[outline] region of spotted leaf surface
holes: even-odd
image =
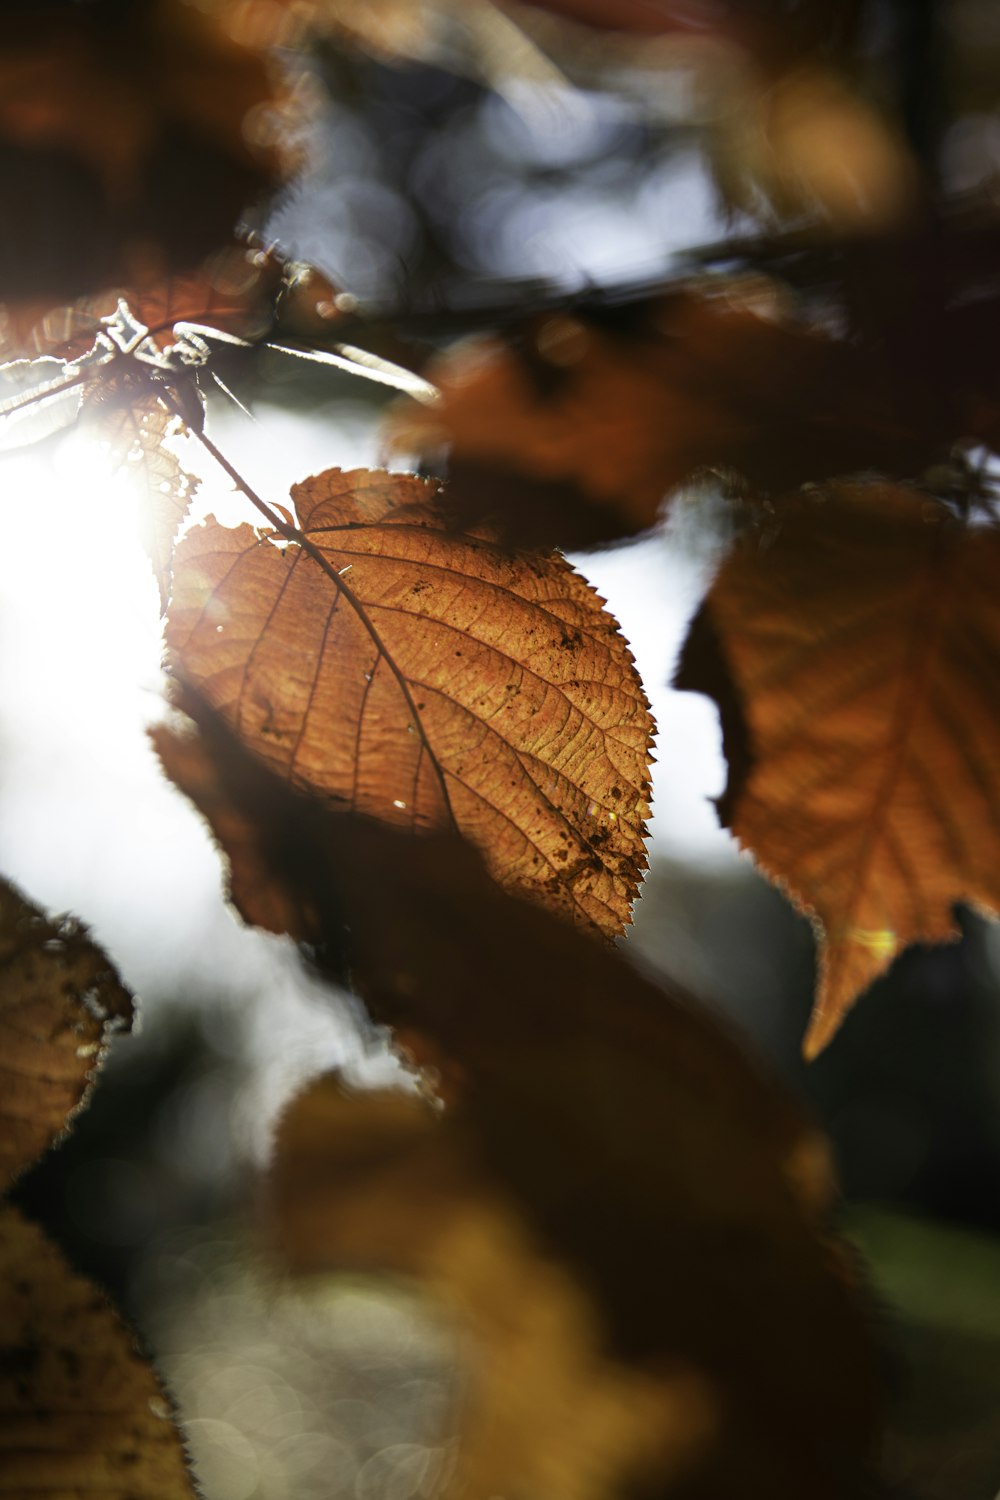
[[[481,849],[497,879],[610,936],[626,924],[643,865],[652,721],[628,647],[602,601],[562,557],[511,554],[477,531],[455,536],[443,526],[432,482],[375,471],[328,471],[293,488],[302,541],[284,546],[278,536],[208,522],[185,538],[175,558],[175,588],[166,631],[175,669],[221,711],[246,744],[293,785],[321,795],[329,804],[415,830],[454,826]]]

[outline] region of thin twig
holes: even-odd
[[[353,610],[397,682],[425,750],[437,777],[446,809],[453,827],[458,831],[458,824],[451,802],[444,770],[427,736],[409,684],[385,646],[363,603],[309,536],[287,520],[252,488],[203,430],[192,434],[224,471],[239,491],[267,520],[270,525],[287,541],[300,547],[332,582],[338,593]],[[165,385],[160,392],[160,398],[172,413],[184,421],[183,412],[171,391]]]

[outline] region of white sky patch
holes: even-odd
[[[572,561],[606,599],[631,647],[657,726],[653,772],[653,815],[651,823],[651,852],[674,860],[701,863],[730,862],[738,857],[731,836],[721,828],[710,800],[724,789],[726,772],[717,709],[703,695],[676,691],[669,686],[689,622],[721,559],[724,541],[713,534],[711,516],[699,517],[699,496],[678,497],[665,529],[632,544],[601,553],[574,556]]]
[[[248,421],[237,408],[222,402],[213,403],[208,430],[214,442],[259,496],[267,502],[291,508],[290,485],[335,466],[345,470],[376,466],[379,462],[376,418],[369,404],[340,401],[327,409],[304,414],[261,402],[255,409],[255,421]],[[261,517],[194,437],[184,443],[183,463],[202,479],[191,515],[197,519],[210,512],[225,525],[237,525],[241,520],[260,525]]]

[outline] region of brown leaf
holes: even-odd
[[[636,1378],[693,1367],[719,1391],[726,1425],[688,1497],[706,1500],[739,1487],[748,1495],[836,1495],[837,1476],[859,1463],[872,1429],[871,1377],[861,1324],[839,1257],[822,1228],[832,1189],[823,1144],[784,1093],[763,1081],[731,1037],[694,1003],[648,983],[611,950],[592,943],[549,912],[500,891],[469,847],[443,832],[416,838],[370,820],[340,814],[290,787],[239,742],[222,717],[189,691],[184,703],[198,718],[198,737],[162,728],[153,736],[167,772],[204,812],[230,860],[234,898],[246,918],[287,931],[311,945],[326,971],[349,976],[377,1019],[399,1027],[409,1046],[436,1074],[448,1107],[432,1143],[401,1146],[394,1129],[336,1133],[320,1096],[306,1105],[302,1166],[287,1188],[302,1215],[298,1253],[307,1254],[313,1213],[315,1259],[362,1258],[422,1251],[453,1193],[456,1170],[485,1180],[487,1193],[515,1206],[520,1231],[591,1300],[598,1349]],[[385,1211],[369,1225],[367,1250],[335,1228],[326,1183],[338,1194],[345,1183]]]
[[[0,309],[0,352],[4,359],[49,356],[71,363],[91,350],[106,318],[114,314],[120,299],[125,302],[136,319],[147,327],[160,349],[167,349],[177,340],[173,329],[177,323],[194,323],[251,339],[268,329],[281,277],[281,264],[276,258],[248,248],[245,244],[235,244],[211,256],[197,270],[164,278],[157,274],[130,284],[91,292],[66,306],[52,307],[50,303],[14,304]]]
[[[277,163],[273,141],[263,145],[258,125],[283,91],[280,76],[261,49],[243,43],[247,27],[231,26],[180,0],[153,0],[133,8],[97,0],[82,7],[69,0],[55,0],[44,7],[5,7],[0,25],[0,140],[8,195],[21,206],[0,249],[0,282],[9,296],[74,297],[156,265],[158,274],[190,267],[229,239],[240,216],[272,184]]]
[[[53,1245],[11,1206],[0,1207],[0,1439],[3,1453],[2,1493],[62,1500],[99,1496],[103,1500],[193,1500],[195,1492],[186,1468],[181,1442],[163,1391],[146,1360],[137,1351],[132,1336],[96,1287],[73,1272]]]
[[[753,762],[732,799],[731,825],[739,840],[821,927],[821,979],[805,1050],[812,1056],[830,1039],[850,1005],[909,943],[943,941],[956,935],[950,907],[960,899],[1000,910],[1000,792],[993,695],[1000,668],[1000,535],[992,525],[963,523],[947,507],[916,492],[887,485],[839,485],[788,500],[767,546],[747,534],[723,568],[704,605],[747,719]],[[682,667],[684,686],[712,692],[701,658]]]
[[[304,540],[282,549],[278,537],[208,523],[189,534],[178,549],[166,637],[176,669],[222,711],[249,747],[292,784],[317,793],[338,809],[362,812],[412,830],[454,826],[481,848],[499,880],[608,935],[625,925],[643,868],[652,721],[628,648],[600,599],[562,557],[511,556],[480,534],[449,535],[435,505],[436,486],[411,476],[331,470],[292,489]]]
[[[0,1020],[4,1036],[0,1050],[0,1090],[5,1126],[0,1145],[0,1187],[7,1184],[61,1134],[86,1097],[111,1032],[131,1027],[132,1003],[107,956],[88,939],[85,929],[71,917],[50,921],[5,882],[0,882],[0,968],[3,974]]]
[[[705,470],[734,471],[765,493],[867,467],[909,472],[926,459],[936,435],[915,426],[877,361],[844,343],[785,319],[780,298],[766,283],[734,284],[723,294],[704,296],[685,291],[632,307],[618,324],[559,314],[532,323],[513,347],[491,338],[461,346],[424,372],[441,391],[441,402],[426,407],[410,400],[397,408],[387,436],[394,450],[427,454],[450,444],[451,480],[448,503],[459,525],[488,520],[516,545],[592,546],[651,528],[669,492]]]

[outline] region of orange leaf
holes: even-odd
[[[619,311],[616,319],[557,314],[526,327],[514,346],[489,338],[461,345],[424,372],[442,393],[438,404],[401,403],[392,417],[388,437],[395,451],[427,454],[449,445],[451,482],[447,502],[459,525],[487,520],[515,545],[591,546],[650,528],[671,491],[706,469],[733,471],[767,492],[875,466],[908,473],[927,458],[937,437],[915,422],[905,398],[870,355],[782,316],[781,295],[758,279],[747,288],[734,281],[716,296],[682,292]]]
[[[626,924],[643,866],[652,722],[628,648],[600,599],[562,557],[511,556],[480,535],[450,535],[442,525],[434,485],[411,476],[331,470],[292,489],[303,532],[302,544],[280,547],[277,537],[208,523],[189,534],[178,549],[166,637],[178,671],[224,713],[246,744],[293,784],[318,794],[340,809],[363,812],[410,830],[454,826],[481,848],[498,879],[609,935]]]
[[[909,943],[943,941],[956,935],[950,906],[961,899],[1000,910],[1000,755],[996,743],[994,691],[1000,668],[1000,533],[992,526],[962,522],[946,506],[910,490],[884,485],[844,485],[787,500],[775,534],[764,546],[753,533],[744,538],[723,568],[703,607],[746,717],[752,756],[742,784],[727,792],[733,831],[759,862],[821,926],[821,974],[806,1050],[812,1056],[831,1038],[849,1006]],[[676,685],[711,692],[709,653],[692,651],[682,665]]]
[[[119,300],[125,301],[135,319],[147,327],[161,350],[175,343],[174,325],[184,322],[216,328],[250,340],[268,329],[280,281],[280,263],[275,259],[237,243],[207,259],[197,271],[89,293],[70,305],[55,307],[36,304],[0,308],[0,352],[6,358],[52,356],[71,363],[91,349],[105,319],[115,313]]]
[[[171,1419],[170,1406],[150,1366],[138,1352],[131,1334],[96,1287],[75,1273],[40,1231],[7,1205],[0,1210],[0,1439],[3,1449],[3,1492],[44,1500],[81,1500],[87,1496],[110,1500],[194,1500],[194,1489],[186,1468],[179,1432]]]
[[[71,918],[49,921],[8,884],[0,881],[0,969],[4,978],[0,1006],[0,1078],[5,1126],[0,1142],[0,1187],[28,1166],[60,1135],[85,1098],[111,1032],[131,1025],[132,1005],[109,959],[87,938],[85,930]]]

